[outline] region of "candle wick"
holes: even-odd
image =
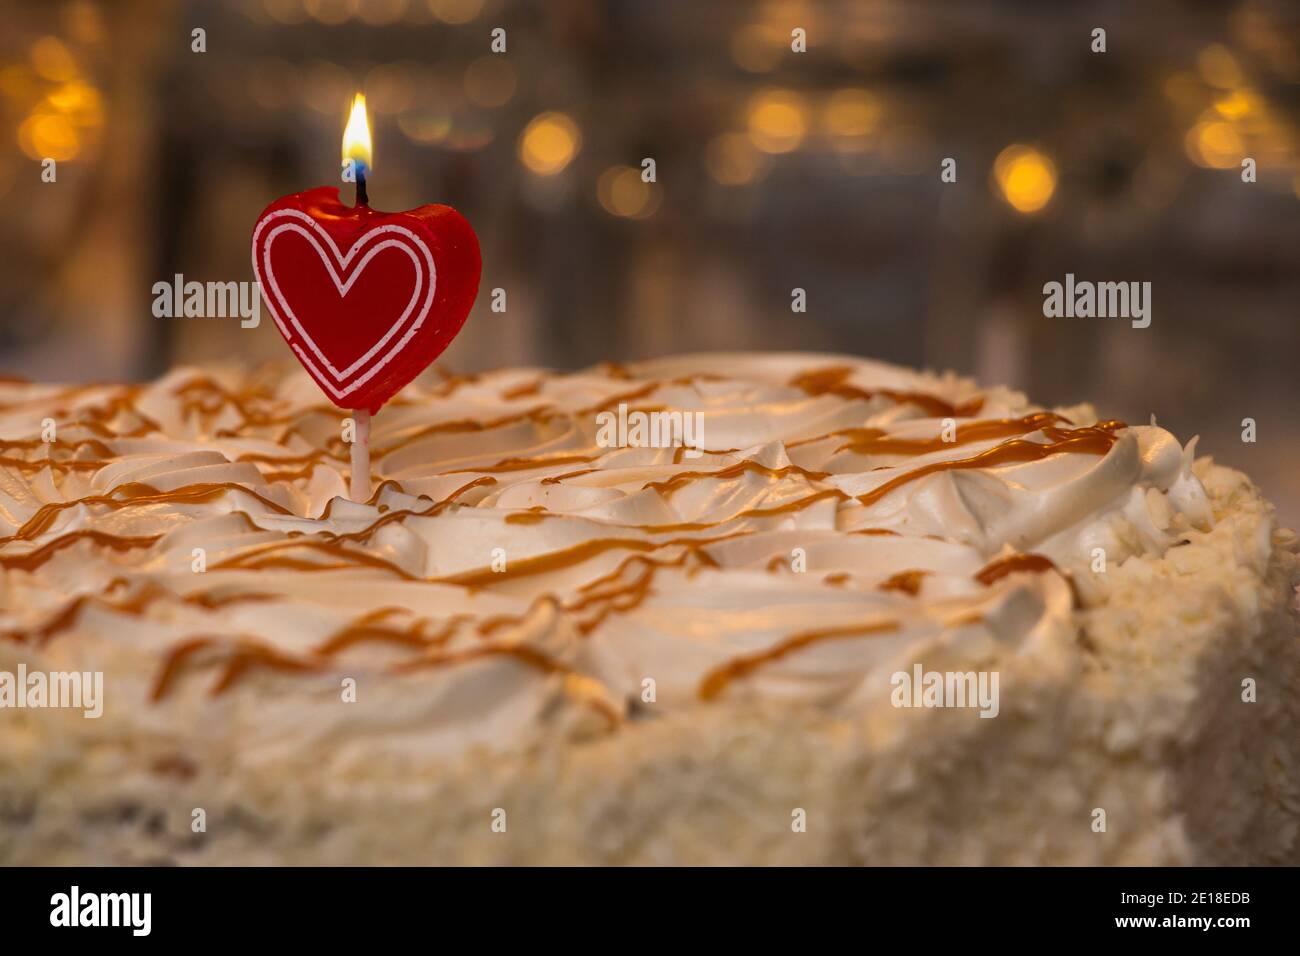
[[[364,166],[358,163],[356,169],[356,187],[355,191],[356,205],[368,205],[368,194]]]

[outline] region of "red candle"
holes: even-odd
[[[269,311],[291,350],[333,404],[354,412],[356,426],[352,450],[352,497],[359,501],[369,497],[368,418],[435,359],[461,330],[476,297],[481,269],[480,251],[474,231],[461,215],[446,205],[428,205],[393,214],[369,207],[365,180],[373,162],[363,97],[357,95],[344,139],[344,159],[355,172],[357,203],[345,206],[336,187],[324,186],[282,197],[268,206],[258,218],[252,241],[253,267]]]

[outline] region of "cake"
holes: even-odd
[[[1159,426],[1099,419],[1091,406],[1043,409],[1008,389],[838,355],[755,353],[686,356],[562,373],[527,367],[467,376],[434,375],[408,388],[373,419],[371,497],[349,501],[344,421],[303,373],[282,368],[177,368],[151,384],[74,386],[0,382],[0,725],[0,861],[9,864],[1290,864],[1300,863],[1300,648],[1294,602],[1298,544],[1247,477],[1196,453]]]

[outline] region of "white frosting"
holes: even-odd
[[[66,666],[103,666],[133,718],[163,732],[192,722],[212,736],[241,734],[267,760],[301,734],[336,735],[342,753],[382,735],[388,746],[451,753],[470,745],[511,746],[538,732],[596,733],[663,712],[749,698],[791,700],[852,713],[888,702],[890,674],[926,661],[995,669],[1012,654],[1067,669],[1078,653],[1075,600],[1089,601],[1099,564],[1165,552],[1211,521],[1205,492],[1190,470],[1192,450],[1155,425],[1120,429],[1106,453],[1068,452],[1017,463],[934,470],[873,501],[870,492],[932,463],[971,458],[1008,441],[1048,442],[1043,430],[937,445],[920,453],[857,453],[847,429],[878,429],[884,437],[926,441],[976,423],[1040,412],[1015,393],[838,355],[694,355],[567,375],[522,368],[410,388],[373,419],[372,462],[379,490],[370,504],[347,501],[340,418],[303,373],[178,369],[148,386],[74,389],[0,383],[0,629],[39,660],[77,657]],[[600,448],[597,413],[618,406],[702,414],[704,456],[685,458],[674,448]],[[991,561],[1018,551],[1045,555],[1062,571],[1018,571],[983,584],[974,575]],[[831,366],[848,369],[828,391],[791,383]],[[939,415],[898,393],[922,393],[955,407],[954,415]],[[917,592],[880,586],[904,571],[919,571]],[[336,707],[342,677],[357,679],[357,705]],[[169,659],[176,665],[159,701],[149,698]],[[177,646],[202,636],[208,645],[177,658]],[[58,422],[56,442],[41,441],[45,418]],[[1066,431],[1090,425],[1075,409]]]

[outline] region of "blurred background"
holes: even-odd
[[[699,349],[837,350],[1005,381],[1047,404],[1092,400],[1105,415],[1161,423],[1258,479],[1292,525],[1300,523],[1300,58],[1300,4],[1293,0],[1053,2],[982,0],[0,0],[0,374],[69,381],[149,378],[176,362],[287,354],[268,315],[257,330],[223,318],[153,318],[151,285],[160,280],[250,280],[249,235],[256,216],[275,196],[338,181],[340,137],[353,91],[367,93],[375,142],[371,203],[388,211],[445,201],[467,214],[483,242],[482,293],[465,331],[442,360],[458,372],[526,362],[565,368]],[[1042,286],[1070,272],[1080,279],[1152,282],[1152,325],[1139,331],[1121,319],[1044,318]],[[488,289],[506,289],[507,312],[490,312]],[[1244,417],[1258,421],[1258,443],[1241,442]],[[1257,183],[1242,183],[1242,158],[1257,161]],[[791,312],[793,288],[806,289],[807,312]],[[941,182],[941,161],[956,159],[956,183]],[[57,182],[41,182],[42,159],[56,160]],[[642,159],[655,159],[656,183],[641,181]],[[1091,52],[1095,27],[1106,29],[1106,53]],[[505,29],[506,52],[491,52],[492,30]],[[205,30],[206,52],[192,52],[193,29]],[[795,29],[806,31],[807,52],[791,50]]]

